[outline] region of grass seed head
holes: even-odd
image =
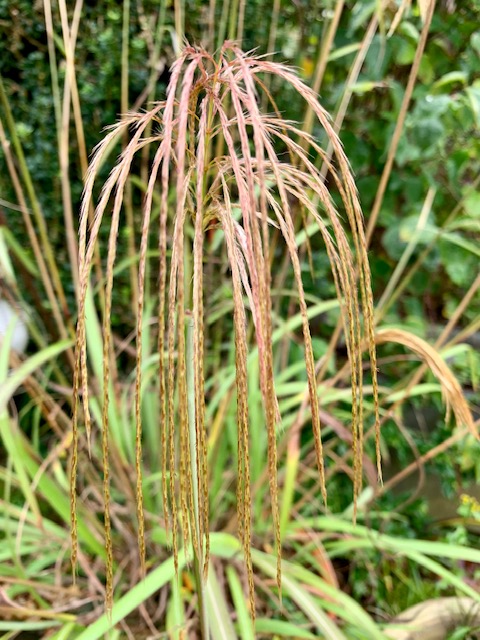
[[[250,313],[259,355],[260,384],[268,439],[268,467],[271,504],[278,557],[277,581],[280,588],[280,519],[278,503],[276,429],[281,416],[275,391],[272,340],[272,274],[271,229],[278,230],[286,245],[298,293],[316,455],[324,501],[326,493],[319,406],[311,335],[296,236],[300,219],[316,220],[326,246],[341,307],[352,374],[352,425],[354,449],[354,497],[358,497],[362,480],[362,334],[369,342],[375,400],[377,391],[371,286],[361,211],[349,163],[329,118],[313,91],[289,68],[240,50],[235,43],[226,42],[215,58],[202,48],[187,46],[173,66],[166,99],[145,113],[129,115],[109,131],[97,148],[87,176],[80,225],[80,295],[74,392],[76,408],[81,388],[89,435],[88,388],[86,361],[85,305],[92,259],[102,223],[113,199],[108,247],[103,326],[103,407],[102,434],[107,565],[107,607],[113,603],[113,562],[109,510],[109,402],[111,347],[110,322],[116,251],[121,226],[124,191],[136,153],[149,144],[155,149],[144,201],[138,273],[137,346],[135,391],[137,500],[139,546],[143,566],[145,553],[145,531],[143,521],[141,388],[142,334],[147,256],[150,235],[156,234],[160,254],[158,280],[159,426],[162,448],[163,503],[167,525],[171,530],[174,558],[178,567],[178,515],[182,525],[184,546],[192,542],[196,555],[204,557],[204,571],[208,565],[209,502],[205,412],[205,341],[203,263],[206,247],[205,235],[208,221],[216,219],[223,235],[232,285],[237,399],[238,446],[237,500],[239,531],[245,552],[252,615],[255,611],[251,554],[251,506],[249,456],[251,432],[247,394],[247,324]],[[335,152],[329,168],[353,236],[353,254],[332,197],[307,150],[326,155],[311,136],[281,117],[267,90],[266,75],[288,84],[303,98],[323,128]],[[133,134],[103,187],[90,229],[86,219],[98,172],[113,140],[121,138],[127,128]],[[79,431],[74,427],[72,478],[72,529],[73,555],[76,559],[75,481]],[[194,377],[194,430],[189,429],[187,370],[191,365]],[[188,362],[185,327],[188,316],[193,318],[192,363]],[[160,214],[158,222],[152,223],[154,189],[160,190]],[[193,280],[187,282],[184,265],[186,249],[193,257]],[[275,115],[261,111],[262,94],[271,105]],[[289,163],[277,155],[277,146],[288,150]],[[193,246],[184,231],[193,219]],[[149,122],[155,122],[155,134],[144,138]],[[194,461],[189,440],[194,436]],[[365,332],[360,322],[363,311]]]

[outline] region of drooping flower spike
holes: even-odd
[[[350,166],[328,116],[313,93],[290,68],[241,51],[234,43],[226,42],[215,58],[203,49],[187,46],[172,68],[166,99],[145,113],[128,115],[109,132],[97,148],[87,176],[80,223],[80,298],[76,348],[74,440],[71,483],[73,562],[77,558],[76,509],[76,473],[79,437],[77,407],[81,389],[88,440],[90,433],[85,321],[89,274],[100,228],[113,197],[107,258],[103,327],[104,349],[102,434],[107,565],[107,608],[113,605],[113,562],[109,510],[108,399],[113,275],[124,191],[135,154],[147,144],[155,150],[144,201],[139,260],[136,359],[136,442],[137,504],[140,553],[144,564],[145,540],[143,517],[141,395],[142,329],[147,251],[151,234],[157,234],[159,247],[158,334],[160,414],[157,421],[161,440],[164,516],[172,534],[173,555],[178,563],[178,527],[181,522],[184,546],[191,542],[197,557],[203,558],[205,572],[209,557],[209,502],[205,412],[203,263],[206,230],[213,219],[223,234],[233,291],[238,434],[237,521],[246,559],[252,616],[254,612],[253,575],[251,557],[251,510],[249,456],[251,429],[247,396],[247,298],[253,322],[268,443],[268,471],[274,529],[278,558],[277,577],[280,588],[280,520],[278,502],[276,432],[280,415],[275,391],[273,371],[271,300],[271,228],[278,229],[285,242],[298,292],[315,449],[324,501],[326,494],[320,419],[313,351],[296,237],[298,215],[317,222],[326,247],[341,308],[352,375],[352,418],[355,501],[362,483],[362,341],[368,341],[372,373],[375,407],[378,403],[371,289],[361,211]],[[274,115],[261,113],[263,77],[269,74],[292,86],[313,110],[334,149],[333,161],[327,163],[352,233],[354,248],[352,252],[338,213],[321,174],[309,156],[309,148],[326,159],[326,155],[313,138],[292,123],[284,120],[272,103]],[[131,139],[103,187],[92,224],[88,229],[88,210],[99,169],[112,143],[128,129],[132,131]],[[185,326],[191,317],[194,387],[193,410],[189,403],[187,384],[188,347]],[[193,282],[187,281],[184,266],[187,224],[193,226]],[[160,190],[160,221],[151,224],[154,190]],[[286,149],[291,160],[287,163],[277,155],[276,146]],[[148,123],[153,122],[155,134],[143,139]],[[193,486],[191,463],[197,466],[197,486]],[[197,521],[192,515],[197,504]],[[193,418],[194,430],[188,428]]]

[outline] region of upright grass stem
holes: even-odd
[[[68,339],[73,333],[72,327],[65,319],[68,315],[67,311],[68,307],[58,268],[48,235],[45,219],[36,192],[14,121],[9,102],[4,86],[2,77],[0,75],[0,103],[4,110],[5,119],[15,152],[19,170],[19,176],[14,165],[10,169],[11,176],[16,185],[16,192],[23,213],[28,215],[25,196],[19,178],[23,180],[26,192],[30,201],[33,218],[37,226],[39,239],[38,244],[43,254],[42,258],[46,268],[46,277],[44,283],[56,322],[59,334],[62,339]],[[5,157],[12,157],[10,146],[6,138],[5,131],[2,123],[2,145],[6,150]],[[73,367],[73,354],[70,349],[67,354]],[[32,232],[34,225],[30,225]]]
[[[338,0],[335,4],[335,10],[327,31],[325,39],[322,39],[315,67],[316,70],[312,86],[312,90],[317,94],[319,93],[327,65],[328,59],[341,18],[344,6],[344,0]],[[311,134],[315,118],[315,113],[312,107],[308,104],[304,118],[303,131],[307,134]]]
[[[408,110],[416,83],[421,61],[426,44],[436,4],[436,0],[430,0],[426,14],[424,23],[418,44],[415,53],[414,59],[398,116],[396,122],[395,128],[389,148],[387,160],[382,174],[368,222],[366,233],[367,246],[370,243],[381,208],[389,179],[400,140]]]
[[[135,225],[132,196],[132,186],[129,180],[126,185],[125,200],[125,206],[128,234],[128,254],[131,261],[129,270],[130,276],[130,283],[132,294],[132,308],[134,312],[138,304],[138,277],[135,258],[137,251],[135,244]],[[121,114],[127,114],[129,106],[129,58],[130,40],[129,36],[130,18],[130,0],[124,0],[123,5],[122,29],[121,70]],[[122,141],[124,148],[128,142],[128,134],[126,130]]]
[[[197,548],[193,547],[194,572],[198,602],[198,608],[201,636],[203,640],[209,640],[209,629],[207,609],[206,605],[205,578],[203,567],[204,560],[202,528],[200,519],[199,496],[199,485],[201,481],[197,464],[197,446],[195,404],[195,368],[194,345],[194,321],[192,316],[188,314],[186,322],[187,342],[187,351],[186,355],[187,363],[186,371],[187,375],[188,411],[188,421],[190,456],[190,468],[193,494],[194,514],[194,525],[196,529],[198,544]]]

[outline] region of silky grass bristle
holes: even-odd
[[[74,395],[75,408],[82,389],[88,440],[90,436],[86,355],[85,311],[90,270],[102,220],[114,193],[108,248],[103,324],[104,353],[102,433],[107,564],[107,609],[113,604],[113,561],[109,511],[109,438],[108,393],[110,381],[111,337],[110,319],[114,269],[124,191],[135,154],[147,145],[156,146],[144,200],[139,262],[135,397],[138,537],[142,567],[145,561],[145,535],[142,490],[142,430],[141,409],[142,333],[147,253],[152,227],[152,204],[155,189],[160,189],[158,303],[158,334],[162,494],[166,526],[171,533],[175,564],[178,570],[178,527],[181,523],[184,547],[191,545],[205,576],[209,561],[209,495],[205,409],[203,260],[207,225],[214,218],[223,233],[232,282],[237,402],[238,446],[237,510],[239,534],[245,551],[251,614],[255,616],[254,587],[251,555],[250,430],[247,372],[247,310],[244,297],[248,299],[259,358],[259,372],[268,441],[268,471],[275,544],[278,553],[277,582],[281,588],[280,519],[278,501],[276,436],[280,415],[273,374],[270,228],[279,229],[287,248],[298,293],[315,449],[323,498],[327,499],[314,356],[296,237],[298,217],[316,221],[325,244],[341,309],[352,374],[352,428],[354,452],[354,503],[362,487],[363,397],[362,343],[366,339],[369,345],[376,416],[378,403],[371,285],[362,215],[350,166],[328,116],[312,91],[287,67],[241,51],[234,43],[226,42],[215,58],[203,49],[187,46],[173,66],[166,99],[144,114],[130,114],[111,130],[97,148],[87,176],[80,223],[80,300],[77,332]],[[323,128],[334,151],[331,162],[312,137],[281,117],[261,76],[273,77],[286,82],[303,97]],[[87,223],[95,180],[113,141],[122,137],[127,128],[134,133],[103,187],[90,230]],[[319,154],[328,166],[352,233],[354,254],[321,173],[308,156],[308,148]],[[77,560],[77,543],[75,503],[79,416],[75,416],[72,473],[72,560]],[[291,162],[281,161],[275,150],[276,139],[287,152]],[[192,256],[193,278],[184,270],[186,251]],[[262,96],[271,105],[275,115],[261,113]],[[158,133],[143,139],[149,123],[154,123]],[[193,337],[187,345],[187,327],[190,317]],[[193,243],[185,229],[193,228]],[[195,386],[189,395],[190,377]],[[213,148],[226,151],[215,156]]]

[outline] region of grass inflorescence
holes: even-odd
[[[244,52],[234,43],[226,42],[216,58],[200,48],[187,46],[172,67],[166,100],[144,113],[130,114],[110,130],[97,148],[87,176],[80,223],[80,301],[76,348],[75,403],[81,387],[85,412],[88,417],[88,379],[86,372],[85,308],[92,262],[101,224],[113,199],[107,259],[104,316],[102,443],[104,472],[105,527],[107,554],[107,605],[111,608],[113,578],[109,508],[109,457],[110,319],[114,269],[126,185],[135,155],[148,144],[155,148],[144,201],[138,276],[135,406],[138,533],[142,566],[145,561],[142,484],[141,365],[146,259],[151,234],[157,235],[160,258],[158,268],[159,433],[162,444],[163,505],[166,522],[170,524],[175,563],[178,557],[178,520],[182,526],[184,547],[192,542],[195,556],[203,560],[205,574],[209,563],[209,500],[205,413],[205,313],[203,304],[204,238],[212,224],[222,230],[232,283],[237,401],[238,455],[237,505],[239,530],[248,569],[251,612],[255,613],[251,556],[251,522],[250,465],[251,429],[247,396],[248,317],[250,313],[259,355],[259,376],[268,441],[268,473],[277,555],[277,583],[281,583],[280,528],[277,476],[277,427],[281,420],[275,388],[272,343],[272,280],[271,231],[279,229],[292,264],[303,328],[303,343],[317,464],[323,498],[327,501],[315,365],[298,249],[295,238],[299,220],[317,222],[324,241],[342,311],[352,375],[352,438],[354,450],[354,501],[361,491],[363,432],[362,395],[363,382],[362,343],[365,338],[369,345],[375,404],[378,405],[371,287],[361,209],[349,164],[328,116],[313,93],[290,68]],[[261,110],[264,77],[272,76],[291,85],[317,117],[335,153],[331,161],[311,136],[293,123]],[[133,134],[103,188],[90,226],[89,211],[98,170],[113,140],[129,129]],[[308,155],[308,147],[325,158],[353,234],[355,254],[351,249],[337,209],[321,174]],[[186,321],[192,316],[194,411],[189,414],[186,335]],[[71,499],[74,505],[78,432],[74,429]],[[160,211],[158,220],[152,225],[153,193],[160,184]],[[72,513],[73,559],[77,553],[75,509]],[[193,276],[187,280],[184,263],[193,256]],[[288,152],[289,162],[278,156],[275,140]],[[168,198],[174,184],[175,203],[170,208]],[[154,133],[144,138],[145,130],[153,124]],[[189,420],[195,422],[193,431],[189,430]],[[365,332],[360,324],[363,311]]]

